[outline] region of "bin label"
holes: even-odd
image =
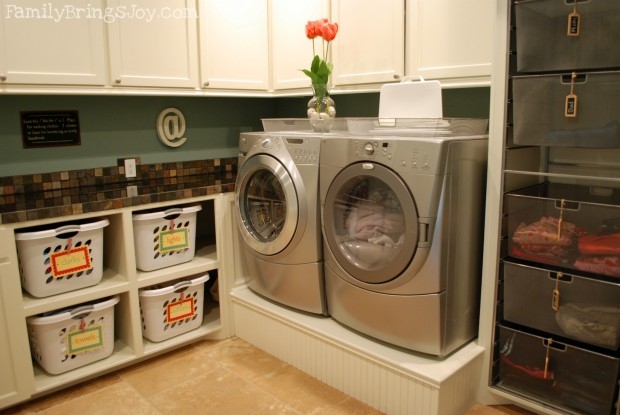
[[[69,354],[76,354],[88,351],[99,349],[104,347],[103,338],[104,340],[103,325],[93,325],[88,327],[69,332],[67,338],[67,348]]]
[[[168,323],[170,323],[192,317],[195,315],[194,302],[194,297],[190,296],[175,302],[168,304],[167,309],[167,314],[166,318]]]
[[[56,252],[51,255],[52,277],[57,278],[77,272],[89,270],[93,268],[91,260],[88,246],[84,245],[84,246],[73,248],[67,250]]]
[[[160,233],[160,253],[166,253],[172,251],[186,249],[190,247],[189,229],[185,227],[186,228],[179,228],[177,229],[164,231]]]

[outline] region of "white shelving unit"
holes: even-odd
[[[0,258],[0,317],[6,328],[3,334],[10,340],[6,343],[0,342],[0,354],[7,357],[6,368],[3,360],[3,380],[0,384],[0,409],[83,381],[204,338],[225,338],[231,335],[228,296],[219,294],[219,303],[212,300],[209,291],[205,289],[203,320],[198,328],[160,342],[152,342],[142,337],[139,292],[142,288],[198,274],[209,273],[211,281],[217,276],[220,294],[227,291],[229,274],[234,265],[234,258],[223,253],[232,251],[232,216],[233,194],[227,193],[194,198],[135,206],[121,209],[0,226],[1,251]],[[107,218],[111,224],[104,228],[104,270],[101,282],[94,286],[42,298],[36,298],[21,289],[19,267],[14,237],[15,232],[33,226],[54,224],[89,218]],[[25,318],[105,297],[117,295],[121,298],[114,311],[115,327],[115,341],[113,351],[109,357],[57,375],[49,375],[31,359]],[[195,256],[191,261],[148,272],[141,271],[136,268],[132,214],[148,209],[165,209],[173,206],[201,204],[202,209],[196,215],[197,236]]]

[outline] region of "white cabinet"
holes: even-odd
[[[270,21],[271,69],[272,89],[277,90],[296,88],[309,88],[311,81],[300,69],[310,69],[311,62],[314,57],[312,43],[305,35],[305,27],[308,21],[316,20],[330,17],[328,0],[271,0]],[[319,39],[315,39],[315,53],[320,53],[321,49]]]
[[[32,0],[12,1],[0,0],[0,84],[92,85],[102,87],[106,82],[105,41],[105,24],[102,19],[88,18],[87,13],[95,13],[102,10],[102,0],[79,0],[69,4],[65,1],[54,1],[44,2]]]
[[[331,20],[339,24],[339,31],[333,43],[332,55],[334,66],[332,81],[335,86],[392,82],[401,78],[404,73],[404,59],[405,33],[404,29],[405,11],[404,0],[375,1],[371,0],[333,0],[332,5],[332,16]]]
[[[494,0],[473,0],[463,1],[441,0],[407,0],[406,39],[406,76],[421,77],[428,79],[436,79],[446,83],[466,84],[471,83],[490,83],[492,48],[492,32],[495,15]]]
[[[206,337],[213,338],[225,338],[231,335],[228,289],[228,276],[233,266],[232,251],[233,215],[233,193],[226,193],[173,201],[156,203],[108,211],[0,226],[0,364],[0,410],[16,403],[62,388]],[[110,224],[103,229],[103,275],[100,282],[96,285],[37,299],[22,289],[14,234],[21,229],[42,225],[49,225],[104,217]],[[26,318],[87,302],[98,301],[111,296],[118,296],[120,300],[114,307],[114,348],[107,358],[51,376],[32,361],[26,325]],[[219,302],[213,301],[208,290],[204,292],[202,324],[192,330],[158,342],[149,341],[142,336],[142,318],[139,297],[139,290],[158,284],[165,284],[186,277],[208,273],[211,280],[217,278],[219,289]],[[197,213],[196,226],[195,256],[190,261],[147,272],[138,270],[136,266],[133,224],[133,214],[147,211],[164,211],[173,206],[200,204],[202,209]]]
[[[276,90],[307,87],[310,81],[299,69],[309,68],[312,57],[312,42],[305,37],[305,26],[308,21],[328,16],[329,10],[327,0],[233,0],[229,1],[207,0],[200,2],[200,42],[201,84],[203,88],[216,89],[257,90]]]
[[[113,15],[108,25],[110,77],[113,86],[194,88],[198,86],[198,74],[197,11],[194,0],[107,0],[107,6]]]
[[[268,0],[201,0],[199,5],[200,23],[200,44],[201,84],[202,88],[228,89],[267,90],[269,85],[268,61],[269,57],[268,38]]]

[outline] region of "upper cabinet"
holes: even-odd
[[[401,79],[404,73],[405,37],[405,9],[404,0],[389,0],[385,1],[365,0],[332,0],[332,21],[339,23],[339,32],[334,42],[332,52],[334,67],[332,81],[335,86],[348,85],[391,82]]]
[[[490,84],[492,45],[492,33],[494,18],[494,0],[472,0],[464,1],[442,0],[407,0],[406,76],[440,80],[444,83],[452,83],[463,85],[481,83]]]
[[[198,87],[198,48],[197,37],[198,15],[195,0],[107,0],[107,6],[114,14],[108,24],[110,72],[111,82],[114,86],[193,88]]]
[[[308,79],[299,69],[309,67],[312,57],[312,43],[305,37],[305,26],[307,21],[329,16],[327,0],[203,0],[199,4],[200,20],[200,44],[201,84],[203,88],[216,89],[259,90],[275,90],[307,87],[309,83]]]
[[[0,0],[0,84],[21,84],[80,85],[101,86],[106,83],[105,44],[105,24],[102,19],[86,18],[86,13],[93,13],[103,9],[102,0],[84,0],[74,1],[72,6],[65,1],[48,1],[28,0],[12,1]],[[77,7],[83,7],[82,16],[77,15]]]
[[[218,89],[267,90],[269,84],[268,59],[269,55],[268,42],[268,0],[201,0],[199,5],[200,25],[200,61],[201,83],[202,88]]]
[[[313,52],[312,41],[305,36],[305,27],[308,21],[330,17],[329,5],[327,0],[271,0],[270,29],[272,90],[310,87],[311,81],[300,69],[309,69],[314,56]],[[320,53],[319,39],[315,39],[315,53]]]
[[[39,92],[43,84],[46,92],[82,91],[89,93],[113,93],[131,90],[137,94],[156,87],[159,93],[192,94],[214,90],[219,93],[272,94],[280,91],[307,90],[311,81],[300,70],[309,68],[314,53],[322,53],[321,39],[315,39],[315,45],[304,35],[307,21],[326,18],[339,24],[339,32],[330,46],[330,58],[334,65],[331,83],[342,91],[363,88],[378,89],[377,85],[399,81],[406,76],[441,80],[443,85],[477,85],[489,83],[491,67],[491,29],[493,18],[493,0],[471,0],[464,2],[437,0],[259,0],[77,0],[70,4],[56,0],[42,2],[35,0],[12,1],[0,0],[0,86],[4,92]]]

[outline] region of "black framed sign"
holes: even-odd
[[[64,110],[60,111],[24,111],[20,112],[22,139],[24,148],[30,148],[60,146],[80,145],[81,141],[79,121],[79,114],[77,110]]]

